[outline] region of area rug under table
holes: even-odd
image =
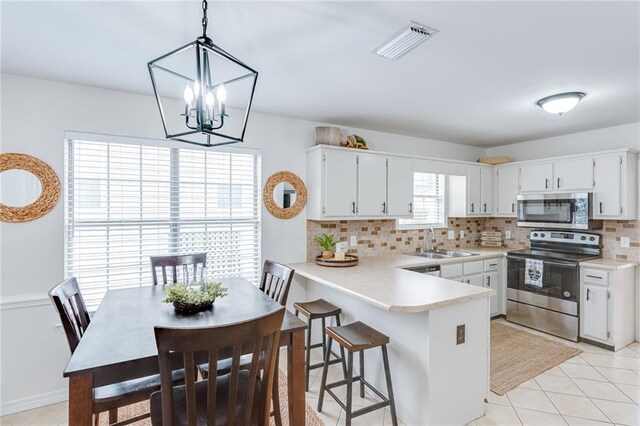
[[[491,331],[490,390],[498,395],[502,395],[523,383],[575,356],[583,351],[560,342],[552,340],[496,322],[491,322]]]
[[[134,417],[149,412],[149,402],[145,401],[118,409],[118,420],[120,421]],[[279,388],[281,408],[283,425],[289,425],[288,412],[287,384],[287,378],[285,373],[279,370]],[[324,426],[324,424],[318,416],[318,414],[310,407],[308,403],[305,403],[306,407],[305,417],[307,426]],[[101,413],[99,426],[108,426],[108,413]],[[142,426],[150,426],[151,422],[149,418],[132,423],[129,425]],[[274,418],[271,416],[271,425],[275,426]]]

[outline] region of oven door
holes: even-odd
[[[590,193],[572,193],[570,194],[549,194],[527,195],[519,195],[517,202],[517,225],[523,227],[537,227],[567,229],[589,229]]]
[[[579,266],[573,262],[550,261],[544,260],[543,262],[541,287],[527,284],[525,279],[526,269],[526,258],[507,256],[508,265],[507,292],[507,299],[576,316],[578,312],[579,288]]]

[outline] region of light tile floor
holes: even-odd
[[[474,426],[491,425],[497,426],[530,425],[548,426],[559,425],[640,425],[640,343],[636,342],[615,353],[585,343],[574,343],[511,324],[503,320],[495,320],[583,349],[583,353],[522,384],[501,397],[490,392],[486,406],[486,415],[469,424]],[[65,425],[67,416],[66,402],[37,409],[1,417],[0,425],[7,426]],[[320,417],[327,426],[344,424],[344,411],[327,396]],[[387,426],[391,425],[390,413],[386,408],[354,419],[353,425]],[[316,410],[320,380],[320,368],[312,372],[310,380],[310,391],[306,394],[309,405]],[[369,394],[362,400],[358,394],[358,388],[354,387],[354,406],[361,407],[375,401]],[[331,365],[329,379],[341,379],[342,375],[340,365]],[[286,371],[286,356],[281,356],[281,368]],[[346,391],[342,388],[336,393],[343,398]],[[317,352],[313,357],[317,361],[321,355]]]

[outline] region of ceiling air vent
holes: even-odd
[[[438,30],[411,21],[408,25],[375,48],[370,52],[389,59],[396,60],[403,56],[423,42],[438,33]]]

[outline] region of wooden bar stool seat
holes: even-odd
[[[344,350],[342,346],[340,348],[340,356],[333,352],[327,350],[325,329],[326,331],[326,318],[335,317],[336,327],[341,325],[340,318],[341,310],[342,309],[323,299],[318,299],[310,302],[298,302],[294,303],[295,315],[299,317],[299,313],[308,318],[308,323],[306,349],[306,391],[309,391],[309,383],[310,371],[314,369],[323,367],[327,359],[329,364],[342,363],[343,372],[346,379],[347,373]],[[322,335],[322,342],[311,345],[312,327],[312,321],[316,319],[321,319]],[[310,363],[311,349],[322,347],[323,353],[323,361],[315,364]],[[335,359],[330,359],[332,355]]]
[[[340,380],[332,383],[327,383],[327,372],[330,364],[325,357],[318,403],[318,412],[322,411],[325,390],[346,412],[346,425],[350,426],[353,418],[389,406],[393,425],[397,426],[397,419],[390,372],[387,349],[389,337],[361,322],[357,321],[346,326],[326,327],[326,335],[329,337],[327,351],[331,352],[331,347],[334,340],[343,348],[348,351],[347,366],[347,375],[344,380]],[[364,357],[364,350],[381,347],[387,390],[387,397],[365,380]],[[360,397],[364,398],[364,393],[365,386],[378,396],[382,401],[354,411],[352,403],[352,386],[355,381],[360,382]],[[332,389],[343,385],[347,386],[346,403],[342,402]],[[359,353],[360,375],[353,377],[353,353]]]

